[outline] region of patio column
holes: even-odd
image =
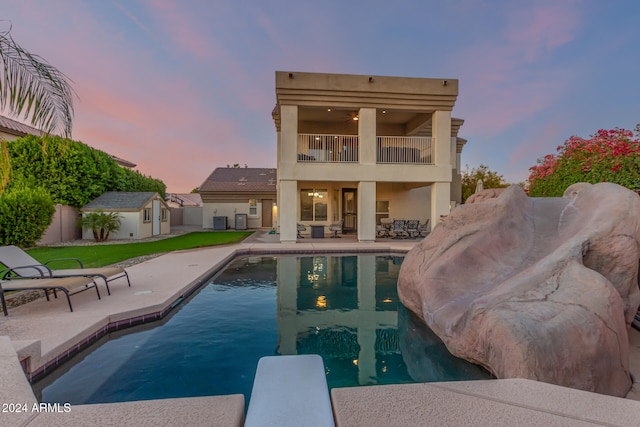
[[[357,226],[358,232],[358,240],[361,242],[375,242],[375,230],[376,222],[375,218],[376,206],[376,181],[360,181],[358,187],[358,222]]]
[[[280,232],[280,241],[284,243],[291,243],[296,242],[297,228],[297,205],[298,201],[297,188],[297,182],[294,170],[296,166],[297,160],[298,118],[298,105],[280,105],[281,124],[278,145],[279,150],[278,157],[278,190],[277,197]]]
[[[431,229],[440,222],[440,215],[448,215],[450,211],[451,191],[451,184],[444,182],[437,182],[431,185]]]
[[[449,171],[448,177],[446,181],[435,182],[431,187],[431,219],[432,227],[436,226],[440,221],[440,215],[448,215],[450,210],[451,192],[452,170],[451,125],[451,111],[434,111],[432,118],[432,134],[435,139],[435,164],[442,167],[447,166]]]
[[[280,235],[280,243],[295,243],[297,239],[297,205],[298,201],[297,186],[297,180],[280,180],[278,199],[279,197],[278,216],[279,214]]]

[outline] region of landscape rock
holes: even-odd
[[[404,305],[424,320],[454,355],[485,367],[498,378],[525,378],[617,396],[625,396],[630,388],[628,329],[640,304],[638,269],[640,257],[640,197],[630,190],[611,183],[580,184],[569,187],[562,198],[529,198],[519,186],[511,186],[500,193],[458,207],[404,258],[398,282],[399,296]]]

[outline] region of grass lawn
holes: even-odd
[[[253,233],[251,232],[225,231],[217,232],[194,232],[178,236],[150,242],[81,246],[47,247],[40,247],[27,250],[28,253],[42,263],[53,259],[64,258],[79,258],[83,263],[84,267],[101,267],[139,256],[202,247],[235,243],[241,241]],[[62,261],[50,264],[50,266],[57,269],[66,268],[77,268],[77,262]]]

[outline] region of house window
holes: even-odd
[[[161,219],[164,223],[165,222],[168,220],[168,210],[164,208],[161,211]]]
[[[376,224],[381,224],[381,219],[384,218],[389,218],[389,201],[376,201]]]
[[[249,216],[258,216],[257,207],[257,199],[249,199]]]
[[[143,212],[143,222],[151,222],[151,208],[145,208]]]
[[[302,221],[326,221],[328,217],[328,193],[327,189],[301,189],[300,196],[300,210],[301,214],[300,219]]]

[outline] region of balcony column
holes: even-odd
[[[435,111],[432,116],[432,135],[435,139],[435,165],[452,165],[451,152],[451,147],[450,143],[451,139],[451,111]]]
[[[376,108],[360,108],[359,111],[358,129],[360,153],[359,158],[359,163],[364,164],[376,164]]]
[[[375,238],[376,218],[375,219],[376,205],[376,181],[360,181],[358,187],[358,215],[357,219],[358,239],[361,242],[374,242]]]
[[[280,153],[279,158],[282,163],[297,163],[298,123],[298,106],[294,105],[280,105],[281,123]]]

